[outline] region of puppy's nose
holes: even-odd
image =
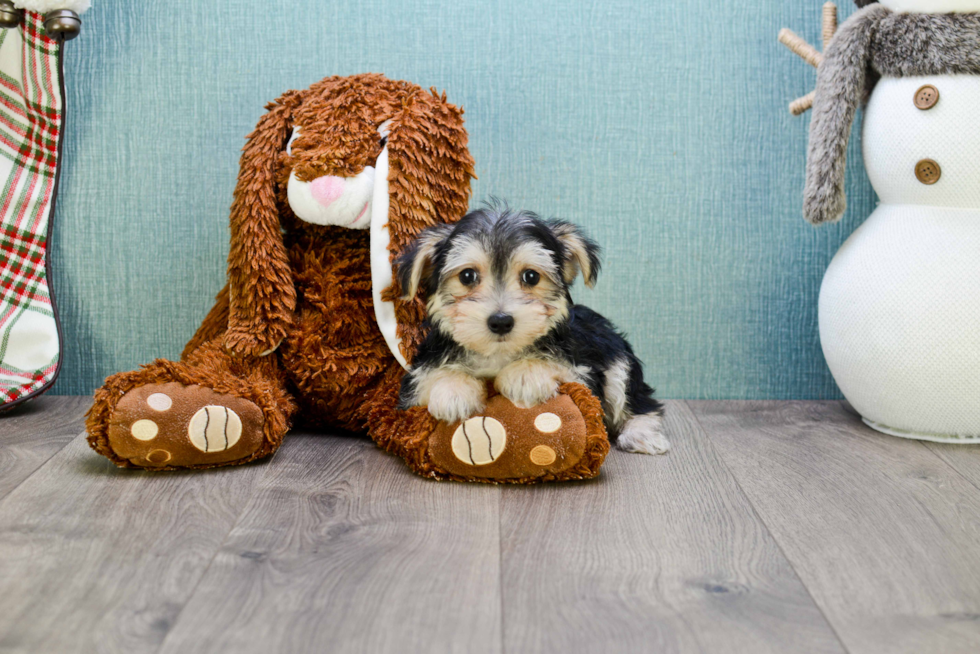
[[[513,316],[505,313],[495,313],[488,318],[488,327],[494,334],[503,335],[509,333],[513,328],[515,322]]]
[[[311,193],[315,200],[325,207],[329,206],[343,194],[344,188],[344,179],[337,176],[322,176],[312,181],[310,188]]]

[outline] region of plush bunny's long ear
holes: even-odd
[[[376,163],[376,181],[371,228],[372,280],[376,318],[380,329],[396,359],[407,368],[425,335],[425,302],[416,294],[403,291],[400,276],[392,276],[392,267],[397,257],[409,249],[423,230],[444,223],[455,223],[466,214],[474,163],[467,147],[468,137],[464,127],[463,110],[447,102],[445,94],[420,90],[402,102],[400,110],[383,126],[387,136],[386,145]]]
[[[229,325],[225,345],[237,353],[261,356],[274,350],[285,336],[296,305],[296,290],[281,232],[279,214],[276,202],[276,172],[280,156],[290,135],[293,109],[299,104],[299,93],[287,93],[275,102],[268,105],[266,113],[249,136],[240,161],[240,170],[230,217],[231,239],[228,272],[230,295]]]
[[[856,111],[865,93],[870,56],[870,46],[876,24],[891,12],[880,4],[872,4],[856,13],[842,25],[828,46],[819,69],[810,133],[804,197],[804,217],[813,224],[837,221],[846,209],[845,189],[846,151]]]
[[[580,271],[586,284],[590,289],[596,282],[601,266],[599,245],[590,239],[575,225],[558,220],[548,222],[552,230],[565,249],[565,259],[563,273],[565,283],[571,284]]]

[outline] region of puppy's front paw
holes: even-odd
[[[531,408],[547,401],[557,396],[560,384],[558,371],[555,366],[546,362],[535,360],[521,360],[513,363],[505,367],[497,376],[494,383],[496,389],[519,408],[526,409]]]
[[[429,413],[439,420],[449,423],[461,421],[483,410],[486,404],[486,388],[484,384],[475,378],[464,375],[452,375],[436,380],[429,392],[427,406]]]
[[[671,446],[662,431],[662,416],[655,414],[647,414],[633,417],[627,422],[616,443],[618,449],[629,452],[653,455],[661,455],[667,453]]]

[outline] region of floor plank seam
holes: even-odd
[[[602,483],[533,489],[496,484],[492,493],[453,483],[436,486],[413,475],[367,440],[291,437],[285,449],[263,461],[207,479],[120,469],[90,449],[77,416],[87,398],[55,403],[10,433],[4,470],[14,470],[0,494],[2,577],[11,584],[0,614],[0,641],[31,651],[211,651],[235,643],[242,652],[274,651],[291,644],[361,651],[400,651],[422,643],[451,643],[453,651],[507,652],[512,637],[516,651],[584,651],[665,649],[676,651],[786,652],[788,648],[842,654],[894,652],[978,652],[975,608],[980,584],[975,546],[980,476],[975,448],[894,438],[877,433],[831,401],[720,402],[681,400],[667,404],[675,459],[613,453]],[[498,575],[492,575],[492,500],[498,497]],[[272,624],[263,620],[269,605],[281,610]],[[690,501],[682,506],[670,496],[680,489]],[[492,625],[492,604],[498,604],[498,626]],[[498,599],[489,593],[497,576]]]
[[[791,568],[797,579],[806,592],[811,601],[820,613],[828,627],[835,636],[843,651],[850,654],[851,650],[844,641],[837,629],[827,614],[826,610],[816,598],[808,585],[802,576],[793,560],[788,554],[779,538],[757,508],[750,495],[746,493],[740,482],[720,452],[714,447],[709,434],[702,423],[697,413],[686,399],[685,404],[690,411],[698,427],[705,436],[704,441],[717,458],[724,470],[729,474],[739,493],[744,497],[755,516],[765,528],[785,560]]]
[[[923,447],[935,457],[941,461],[945,466],[951,470],[958,476],[966,481],[970,485],[979,491],[980,491],[980,487],[971,479],[961,472],[958,468],[954,466],[945,459],[926,442],[919,441],[919,444]],[[956,445],[956,447],[970,447],[968,446],[964,446]]]
[[[946,446],[941,444],[926,441],[911,439],[900,439],[903,440],[912,440],[927,451],[941,462],[947,468],[953,471],[956,475],[964,480],[972,487],[980,491],[980,486],[973,480],[962,472],[955,466],[939,454],[939,452],[934,448]],[[863,428],[863,434],[869,437],[879,436],[881,434],[865,424],[858,414],[843,401],[841,401],[841,405],[847,413],[853,415],[858,422],[856,424]],[[971,447],[968,445],[962,445],[954,444],[950,447]]]
[[[196,595],[202,583],[217,557],[242,519],[256,491],[271,472],[272,465],[278,453],[278,449],[268,459],[264,473],[256,482],[252,488],[252,493],[247,500],[243,502],[241,511],[208,561],[207,565],[202,571],[197,581],[170,625],[166,634],[156,649],[156,653],[161,652],[170,637],[187,607]]]
[[[59,448],[48,457],[28,475],[0,497],[0,505],[26,482],[48,465],[54,457],[61,453],[66,448],[81,436],[87,436],[87,431],[83,431],[67,441]]]
[[[504,495],[505,489],[498,487],[498,591],[500,611],[500,648],[501,654],[506,654],[506,639],[505,616],[504,589],[504,578],[503,525]]]

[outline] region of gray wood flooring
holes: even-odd
[[[423,481],[363,438],[293,433],[271,461],[193,474],[119,470],[89,450],[82,430],[87,398],[45,397],[0,418],[0,652],[236,652],[563,652],[773,652],[936,653],[980,651],[980,449],[911,442],[874,433],[838,402],[668,402],[667,430],[675,448],[665,458],[612,452],[598,481],[532,487],[502,487]]]

